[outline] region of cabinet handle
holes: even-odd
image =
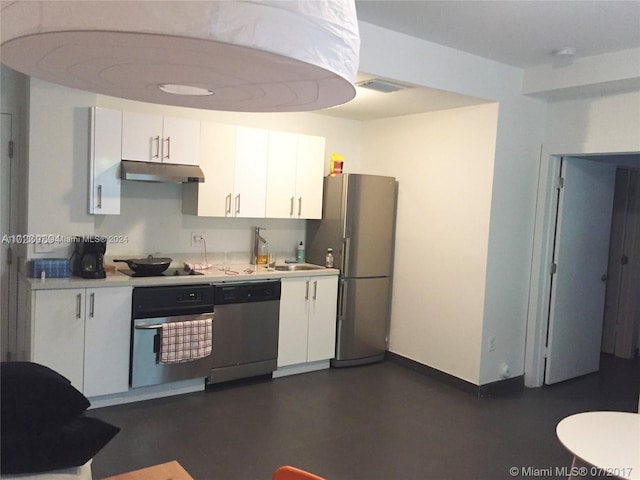
[[[231,207],[232,195],[230,192],[225,199],[225,216],[230,215],[231,213]]]
[[[302,201],[302,197],[299,197],[298,202],[298,215],[299,219],[301,217]]]
[[[94,317],[95,301],[95,293],[91,293],[90,296],[90,317],[92,318]]]
[[[156,143],[156,151],[152,158],[159,158],[160,150],[160,137],[158,136],[153,139]]]
[[[235,198],[235,213],[238,214],[240,213],[240,204],[241,206],[240,199],[240,194],[237,194]]]
[[[81,299],[82,295],[81,294],[77,294],[76,297],[76,318],[79,319],[81,318]]]
[[[293,217],[294,215],[294,202],[295,198],[293,195],[290,200],[290,217]]]
[[[310,299],[309,298],[309,281],[306,281],[305,299],[306,300]]]
[[[97,208],[101,209],[102,207],[102,185],[98,185],[97,190]]]
[[[314,281],[314,285],[313,300],[316,300],[317,296],[317,281]]]
[[[170,137],[167,137],[166,141],[167,145],[167,149],[166,156],[163,158],[170,159]]]

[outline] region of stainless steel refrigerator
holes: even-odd
[[[337,367],[365,364],[383,360],[387,349],[390,315],[391,280],[392,274],[397,192],[396,178],[381,176],[353,174],[343,174],[324,178],[323,220],[307,222],[307,261],[317,264],[324,264],[327,249],[332,247],[334,256],[334,268],[340,269],[338,300],[336,355],[331,365]]]

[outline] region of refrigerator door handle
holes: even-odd
[[[340,283],[339,290],[338,315],[338,320],[341,321],[344,317],[344,309],[345,297],[347,290],[347,288],[346,283],[344,279],[341,279],[339,283]]]
[[[345,237],[343,240],[343,248],[342,263],[341,270],[343,275],[348,276],[348,272],[347,268],[349,264],[350,239],[350,237]]]

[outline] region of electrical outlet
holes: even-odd
[[[204,238],[204,232],[192,232],[191,235],[191,245],[194,246],[201,245],[202,242]]]
[[[496,337],[494,336],[490,336],[488,342],[488,348],[489,352],[491,352],[495,351],[496,343]]]

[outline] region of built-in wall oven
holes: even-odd
[[[130,382],[133,388],[161,384],[181,380],[208,377],[212,366],[212,358],[210,354],[204,357],[185,361],[161,361],[161,345],[163,324],[170,324],[176,322],[193,322],[189,325],[203,325],[214,320],[214,287],[207,284],[192,285],[139,287],[133,289],[132,321],[131,371]]]

